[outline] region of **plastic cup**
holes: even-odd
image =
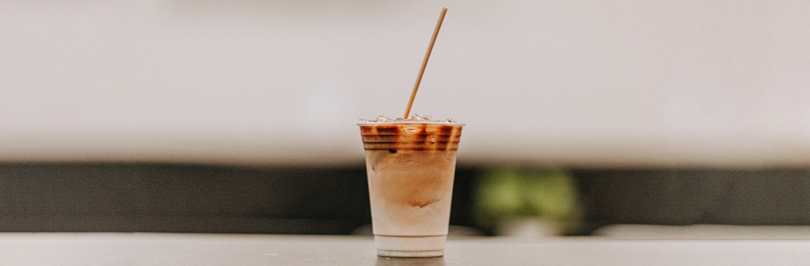
[[[372,225],[378,255],[392,257],[438,257],[443,256],[448,229],[457,150],[463,124],[431,122],[368,122],[359,124],[365,152],[372,218]]]

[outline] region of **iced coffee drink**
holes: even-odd
[[[446,237],[448,230],[456,154],[463,125],[450,120],[444,121],[433,121],[414,116],[414,119],[392,121],[383,117],[373,121],[363,121],[359,122],[365,152],[372,216],[372,226],[379,255],[397,257],[435,257],[443,255]]]

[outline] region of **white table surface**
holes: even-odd
[[[430,259],[389,259],[376,256],[373,239],[369,237],[353,236],[253,235],[223,234],[114,233],[0,233],[0,265],[255,265],[505,265],[810,265],[810,240],[622,240],[594,237],[576,237],[523,240],[485,237],[454,239],[448,240],[445,257]]]

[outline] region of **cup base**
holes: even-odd
[[[446,235],[436,236],[384,236],[376,235],[375,238],[376,246],[378,250],[377,254],[380,256],[393,257],[439,257],[443,256],[446,239]]]
[[[444,254],[444,250],[422,250],[418,251],[404,250],[385,250],[377,249],[377,256],[388,257],[442,257]]]

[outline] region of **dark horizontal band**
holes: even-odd
[[[367,150],[458,150],[458,144],[457,142],[450,145],[446,144],[440,144],[434,145],[421,143],[409,144],[401,144],[379,143],[364,143],[364,149]]]
[[[361,140],[365,143],[426,143],[438,143],[459,142],[460,136],[418,136],[408,137],[386,136],[363,136]]]

